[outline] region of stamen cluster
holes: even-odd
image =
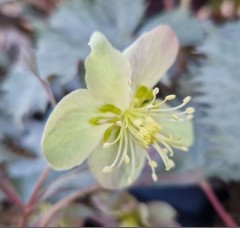
[[[139,152],[134,150],[134,143],[138,143],[145,148],[154,147],[162,159],[165,165],[165,169],[168,170],[172,169],[175,165],[174,161],[168,157],[172,157],[174,153],[172,148],[177,148],[184,151],[189,149],[180,143],[181,136],[175,138],[171,135],[165,133],[164,129],[161,125],[161,122],[155,120],[156,116],[163,121],[182,121],[193,118],[194,108],[190,107],[186,108],[186,110],[182,112],[177,112],[175,111],[183,107],[191,100],[190,96],[186,97],[181,104],[173,108],[166,107],[165,103],[176,98],[174,94],[166,96],[164,100],[159,101],[155,98],[159,92],[159,88],[149,89],[145,86],[139,86],[134,95],[130,106],[124,113],[117,107],[111,104],[107,104],[99,108],[99,110],[102,115],[91,119],[90,122],[95,125],[110,124],[110,125],[105,132],[103,138],[103,148],[108,148],[116,144],[118,145],[118,150],[115,159],[113,163],[103,168],[103,173],[111,173],[115,168],[119,168],[124,162],[127,166],[131,161],[131,173],[128,179],[129,184],[131,182],[135,167],[135,154]],[[152,171],[152,180],[157,181],[156,169],[158,165],[156,161],[152,160],[149,155],[146,149],[145,156]]]

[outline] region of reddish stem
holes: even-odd
[[[28,201],[24,208],[23,212],[23,216],[21,224],[22,227],[24,227],[27,225],[29,217],[35,208],[36,200],[38,196],[39,192],[39,188],[40,189],[50,170],[50,167],[46,167],[42,172],[40,175],[38,180],[37,181],[35,187],[34,185],[33,191],[30,196]],[[52,92],[51,88],[50,88],[48,83],[41,78],[39,73],[38,72],[37,68],[33,70],[33,72],[34,74],[39,81],[46,93],[48,97],[48,99],[54,109],[55,105],[56,107],[56,101]]]
[[[23,212],[23,216],[21,224],[22,227],[25,227],[27,225],[29,216],[30,216],[32,212],[35,208],[35,203],[40,189],[50,170],[50,167],[46,167],[43,171],[39,177],[39,179],[37,181],[26,205],[24,208]]]
[[[181,0],[180,3],[180,7],[183,8],[187,9],[191,9],[191,2],[192,4],[191,0]]]
[[[46,167],[41,174],[38,180],[37,179],[37,183],[36,183],[32,193],[31,194],[27,203],[27,206],[31,206],[35,201],[37,197],[38,191],[39,190],[41,186],[48,174],[50,170],[50,167]]]
[[[39,77],[41,76],[36,76],[42,86],[46,93],[48,97],[48,99],[54,109],[55,105],[56,107],[56,101],[52,92],[51,88],[50,88],[48,83],[41,78]]]
[[[1,176],[0,183],[0,188],[1,190],[5,195],[9,201],[15,204],[22,210],[24,210],[24,206],[18,195],[15,191],[10,182],[6,179],[3,179]]]
[[[211,187],[207,181],[204,180],[199,183],[199,184],[201,188],[204,192],[209,200],[216,211],[218,215],[226,225],[226,226],[231,227],[238,227],[234,220],[232,218],[226,211],[223,207],[221,203],[219,201]]]
[[[173,0],[164,0],[163,2],[165,10],[165,11],[169,12],[170,11],[174,8],[174,4]]]

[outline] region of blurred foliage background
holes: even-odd
[[[193,98],[192,105],[197,109],[194,121],[195,143],[188,153],[176,152],[175,159],[177,166],[172,172],[166,173],[159,167],[160,178],[156,186],[193,185],[203,178],[214,178],[220,183],[226,183],[229,195],[228,208],[240,225],[240,205],[235,205],[240,196],[236,193],[239,188],[240,170],[239,140],[240,136],[240,69],[240,0],[184,0],[180,1],[174,0],[157,1],[151,0],[47,0],[0,0],[0,178],[12,182],[25,202],[39,174],[47,165],[41,153],[40,140],[45,123],[52,109],[44,87],[43,79],[49,84],[57,101],[70,92],[78,88],[84,88],[84,61],[89,52],[88,40],[94,30],[98,30],[105,34],[116,48],[122,50],[135,40],[138,36],[160,24],[169,24],[176,33],[181,45],[180,51],[176,62],[159,85],[161,97],[174,92],[180,99],[190,94]],[[157,201],[145,203],[141,203],[127,192],[109,192],[101,190],[91,194],[83,201],[75,202],[56,216],[50,225],[69,226],[80,226],[89,218],[101,225],[174,226],[181,225],[177,220],[177,209],[166,203]],[[67,173],[51,172],[47,184],[42,190],[38,210],[31,221],[34,226],[41,214],[49,208],[54,202],[76,190],[88,188],[95,181],[84,165]],[[0,193],[0,225],[18,225],[18,210],[14,207],[6,204],[4,196]],[[151,185],[148,169],[146,169],[136,186]]]

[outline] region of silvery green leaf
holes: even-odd
[[[9,151],[9,147],[8,149],[1,141],[0,143],[0,164],[2,164],[4,162],[8,162],[16,158],[17,157],[15,154],[14,155],[10,149]]]
[[[46,168],[46,161],[42,158],[32,159],[34,158],[28,159],[30,158],[22,158],[18,159],[9,163],[8,170],[12,178],[20,178],[25,177],[29,175],[29,176],[33,174],[37,175],[42,171],[45,166]]]
[[[3,138],[3,130],[4,129],[0,128],[0,164],[9,160],[11,160],[12,156],[11,153],[9,153],[8,149],[6,147],[2,142]],[[0,125],[2,125],[4,123],[1,118],[2,116],[0,112]]]
[[[50,182],[41,197],[41,200],[45,200],[60,193],[65,194],[69,194],[70,192],[86,188],[94,184],[95,182],[94,178],[93,177],[90,173],[88,169],[83,169],[81,166],[81,169],[78,168],[68,173],[63,174],[59,176]]]
[[[9,123],[9,118],[8,118],[0,112],[0,150],[0,164],[8,162],[18,158],[18,156],[11,148],[6,145],[5,136],[6,135],[11,136],[15,135],[13,124]]]
[[[42,151],[40,145],[40,143],[43,131],[45,125],[45,121],[39,121],[31,119],[28,120],[24,122],[25,131],[21,133],[23,134],[19,134],[20,142],[21,142],[21,146],[31,152],[32,155],[38,156],[40,155]]]
[[[126,0],[118,1],[104,0],[106,1],[96,0],[85,1],[83,0],[78,0],[66,1],[66,0],[61,3],[58,8],[51,18],[50,21],[51,26],[62,34],[68,34],[68,38],[76,42],[85,41],[86,45],[92,33],[96,30],[100,31],[108,36],[112,44],[118,48],[127,46],[131,40],[131,36],[134,30],[140,22],[140,20],[143,16],[145,8],[144,2],[141,0],[133,0],[130,2]]]
[[[157,26],[161,24],[165,24],[170,25],[176,34],[182,46],[194,45],[198,45],[200,43],[204,40],[204,31],[203,27],[199,21],[191,15],[190,11],[184,8],[179,8],[174,11],[164,13],[156,16],[151,19],[151,18],[146,22],[140,30],[139,33],[141,34],[146,31],[148,31]]]
[[[115,47],[122,49],[126,47],[133,39],[132,34],[142,19],[145,8],[144,0],[132,0],[130,3],[126,0],[118,1],[104,0],[106,1],[96,0],[91,0],[87,1],[83,0],[70,0],[72,1],[62,0],[49,20],[49,24],[44,28],[44,26],[39,26],[39,37],[37,47],[37,62],[39,67],[40,75],[44,78],[54,75],[59,76],[62,83],[69,81],[72,78],[77,75],[78,65],[79,61],[85,59],[90,50],[88,46],[87,46],[89,38],[94,31],[100,31],[104,33]]]
[[[21,197],[25,202],[28,198],[33,189],[33,187],[42,170],[46,167],[46,163],[44,159],[41,158],[33,159],[20,158],[8,163],[8,172],[11,178],[16,184],[16,186]]]
[[[230,23],[218,28],[213,28],[208,31],[208,35],[206,40],[199,48],[199,52],[204,53],[208,58],[203,61],[200,66],[190,66],[190,76],[187,80],[183,80],[180,84],[192,89],[192,93],[196,95],[193,100],[193,104],[197,111],[194,121],[196,134],[196,142],[190,153],[192,157],[192,167],[201,167],[206,176],[216,176],[224,180],[239,180],[240,176],[239,148],[240,126],[239,118],[240,108],[240,103],[239,99],[240,93],[240,74],[239,70],[240,61],[238,57],[240,50],[240,23]],[[182,91],[180,86],[179,90]]]
[[[27,71],[20,65],[15,65],[11,70],[8,75],[6,80],[2,83],[1,88],[3,94],[1,98],[1,102],[0,107],[6,113],[10,115],[15,123],[18,125],[18,128],[23,128],[22,124],[23,118],[29,115],[34,112],[38,111],[41,112],[45,111],[48,101],[46,93],[37,79],[31,72]]]
[[[201,76],[203,81],[202,88],[200,90],[204,95],[198,99],[196,98],[196,104],[208,104],[210,109],[206,110],[207,115],[201,119],[201,123],[206,129],[206,125],[211,127],[211,131],[204,131],[211,145],[211,146],[203,155],[204,162],[207,168],[207,175],[218,176],[223,179],[238,179],[240,170],[239,157],[238,140],[240,136],[239,131],[239,117],[236,113],[240,113],[240,101],[237,99],[240,95],[240,85],[239,80],[234,79],[235,76],[239,75],[239,71],[232,72],[232,67],[228,70],[226,66],[220,66],[216,67],[206,66],[203,70]],[[219,78],[216,80],[212,80],[207,78]],[[210,84],[214,84],[211,88]]]
[[[0,68],[5,69],[9,64],[8,58],[6,57],[5,52],[4,54],[1,50],[0,53]]]
[[[78,61],[82,59],[87,55],[87,51],[79,39],[79,42],[74,42],[64,37],[64,35],[56,31],[48,30],[40,33],[37,45],[36,58],[37,63],[40,75],[45,79],[52,75],[60,77],[60,81],[62,84],[65,83],[77,75]]]

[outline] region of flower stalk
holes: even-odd
[[[229,214],[224,208],[218,199],[211,187],[209,183],[205,180],[204,180],[200,182],[199,185],[203,191],[213,207],[216,211],[218,215],[225,224],[227,227],[231,227],[234,228],[238,227],[238,226],[231,216]]]

